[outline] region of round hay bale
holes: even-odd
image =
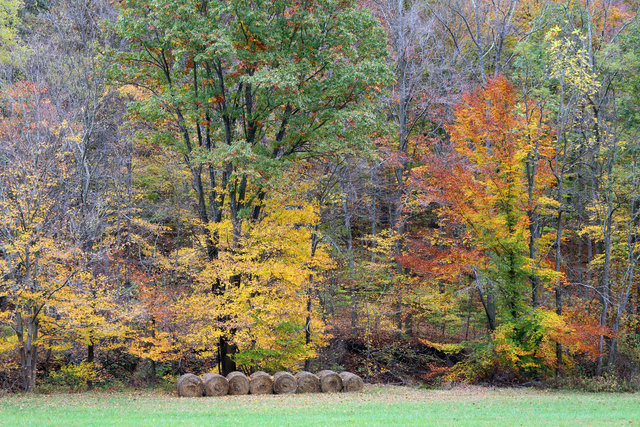
[[[362,390],[364,386],[364,382],[361,377],[355,374],[348,372],[344,371],[339,374],[342,380],[343,384],[343,392],[357,392]]]
[[[335,372],[330,370],[324,370],[317,373],[319,378],[322,392],[327,393],[339,392],[342,390],[343,386],[341,377]]]
[[[277,394],[286,394],[295,393],[297,389],[297,380],[290,372],[278,372],[274,375],[273,384],[273,391]]]
[[[206,396],[223,396],[228,394],[229,388],[229,381],[224,376],[214,373],[208,373],[204,375],[203,374],[202,378],[204,385],[204,391]]]
[[[250,376],[250,394],[273,394],[273,380],[271,376],[265,372],[261,371],[257,371]]]
[[[247,377],[243,373],[235,371],[228,374],[227,377],[229,384],[228,395],[243,395],[248,394],[249,390],[249,381]]]
[[[296,373],[295,377],[297,381],[297,393],[317,393],[321,392],[320,380],[316,375],[310,372],[304,371]]]
[[[198,376],[191,374],[185,374],[180,377],[177,382],[177,388],[179,397],[202,397],[204,389],[204,385],[202,381]]]

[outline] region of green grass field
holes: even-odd
[[[423,390],[401,387],[371,386],[361,393],[271,396],[250,396],[188,399],[162,394],[127,392],[11,396],[0,399],[0,425],[18,426],[25,425],[47,426],[88,425],[213,425],[237,426],[244,425],[268,426],[409,425],[586,425],[617,425],[640,422],[640,394],[595,394],[515,389],[491,389],[476,387],[457,388],[450,390]]]

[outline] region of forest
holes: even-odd
[[[171,384],[184,373],[336,369],[355,372],[368,382],[392,384],[538,384],[594,390],[640,390],[640,383],[640,1],[631,0],[0,0],[0,389],[9,392]]]

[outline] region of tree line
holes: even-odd
[[[640,35],[636,0],[445,0],[243,0],[124,0],[114,3],[101,0],[0,1],[0,388],[34,391],[37,384],[73,386],[168,381],[189,370],[217,368],[218,372],[348,367],[368,379],[388,382],[437,381],[557,381],[563,378],[616,378],[633,384],[638,379],[640,291],[637,269],[640,253],[639,139]]]

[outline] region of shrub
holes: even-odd
[[[555,388],[591,392],[636,392],[640,391],[640,377],[635,376],[625,379],[614,373],[609,372],[605,372],[602,376],[598,377],[576,376],[570,376],[557,378],[547,384]]]
[[[74,391],[77,391],[85,389],[90,385],[100,380],[99,371],[95,363],[82,362],[78,364],[70,364],[62,366],[59,371],[50,373],[50,377],[53,383],[62,386],[67,387]]]
[[[508,383],[534,379],[539,380],[553,377],[558,363],[556,353],[556,343],[562,344],[565,351],[562,362],[563,369],[570,369],[574,364],[571,354],[588,352],[587,344],[579,342],[580,336],[575,333],[576,328],[567,323],[564,318],[549,310],[539,309],[502,324],[493,332],[491,342],[485,346],[474,348],[473,356],[454,367],[449,376],[451,380],[474,382],[484,381]]]

